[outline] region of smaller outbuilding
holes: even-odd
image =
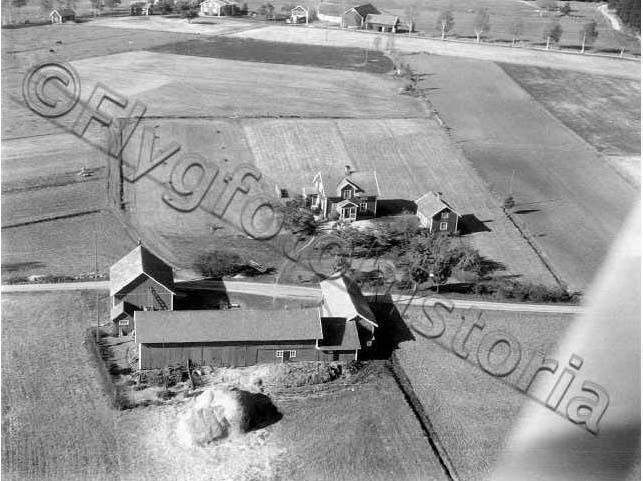
[[[234,0],[206,0],[200,4],[200,15],[205,16],[234,16],[240,11],[239,3]]]
[[[67,22],[75,22],[76,17],[76,13],[73,9],[69,8],[58,8],[53,10],[52,10],[49,16],[52,24],[61,24]]]
[[[429,192],[415,201],[417,208],[416,214],[422,227],[426,228],[431,232],[450,234],[456,233],[458,229],[458,223],[460,216],[442,197],[441,192]]]
[[[371,30],[375,30],[385,32],[389,32],[396,33],[398,29],[400,24],[400,19],[396,16],[391,14],[383,13],[378,14],[370,14],[366,16],[365,23],[365,28]]]
[[[140,244],[110,268],[111,321],[116,324],[119,335],[125,335],[133,330],[133,315],[135,311],[149,310],[153,311],[173,309],[174,293],[173,271],[171,267]]]
[[[367,15],[380,14],[380,11],[371,4],[366,4],[358,5],[350,8],[343,13],[341,19],[341,26],[345,28],[365,28]]]
[[[301,5],[298,5],[291,10],[290,15],[287,21],[288,23],[295,24],[303,23],[308,24],[309,22],[309,10]]]

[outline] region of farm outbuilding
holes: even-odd
[[[295,7],[291,10],[290,15],[288,22],[294,24],[304,23],[307,24],[309,23],[309,9],[300,5]]]
[[[400,24],[400,20],[397,16],[390,14],[383,13],[379,14],[370,14],[366,16],[364,28],[371,30],[375,30],[385,32],[390,32],[395,33],[398,29]]]
[[[345,28],[365,28],[366,19],[368,15],[379,14],[380,12],[371,4],[365,4],[356,6],[350,8],[343,13],[341,17],[341,26]]]
[[[153,310],[172,310],[174,301],[174,285],[172,268],[141,245],[139,245],[110,268],[111,319],[116,325],[120,335],[128,334],[133,328],[133,315],[134,311]]]
[[[356,327],[360,341],[360,345],[370,346],[375,338],[375,330],[378,326],[374,315],[366,299],[363,295],[360,288],[353,280],[346,276],[339,274],[326,279],[320,283],[322,292],[322,316],[326,318],[341,318],[347,320],[347,325],[351,323]]]
[[[237,14],[240,9],[238,2],[231,0],[206,0],[200,4],[200,15],[211,16],[233,16]]]
[[[429,229],[430,232],[436,232],[450,234],[455,233],[458,229],[458,223],[460,216],[448,203],[444,201],[440,192],[429,192],[415,201],[417,208],[416,214],[422,227]]]
[[[74,22],[76,17],[76,13],[73,9],[69,8],[58,8],[53,10],[52,10],[49,16],[52,24],[59,24],[67,22]]]

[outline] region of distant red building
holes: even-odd
[[[441,193],[437,192],[429,192],[415,201],[417,208],[416,214],[422,227],[426,228],[431,232],[451,234],[458,232],[458,223],[460,216],[448,203],[443,200]]]

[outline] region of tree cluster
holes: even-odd
[[[640,31],[641,9],[641,0],[609,0],[608,4],[610,8],[615,10],[617,14],[624,23]]]
[[[224,249],[200,255],[194,263],[194,267],[201,275],[208,277],[222,277],[237,274],[245,269],[245,265],[240,256],[233,251]]]

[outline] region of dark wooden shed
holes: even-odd
[[[139,352],[139,369],[153,369],[186,363],[188,359],[195,364],[215,366],[246,366],[262,363],[275,363],[291,361],[309,361],[322,360],[324,355],[317,343],[323,338],[320,310],[316,308],[291,310],[207,310],[155,312],[145,311],[135,311],[136,334],[135,339]]]

